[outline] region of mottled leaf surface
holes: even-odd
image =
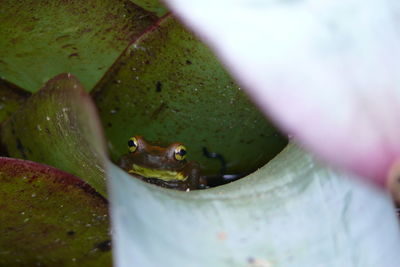
[[[106,195],[106,188],[103,164],[105,153],[102,136],[102,131],[95,108],[91,99],[77,79],[69,74],[61,74],[49,81],[44,88],[29,98],[22,108],[16,112],[12,116],[3,126],[1,130],[1,140],[4,148],[11,157],[26,159],[51,165],[75,175],[87,182],[101,194]]]
[[[206,158],[203,153],[204,146],[209,151],[220,153],[225,158],[229,172],[245,172],[261,166],[283,148],[286,141],[248,100],[240,88],[232,79],[206,46],[200,42],[171,16],[167,16],[132,44],[118,60],[98,85],[94,92],[94,96],[105,130],[112,159],[116,162],[122,154],[127,153],[127,141],[131,135],[143,135],[149,142],[165,146],[173,142],[181,142],[187,145],[189,154],[188,158],[199,162],[206,172],[218,172],[221,166],[218,160]]]
[[[108,226],[107,201],[93,189],[78,178],[48,166],[28,161],[0,157],[0,266],[111,266],[110,238]]]
[[[30,0],[18,1],[6,0],[1,2],[0,21],[0,75],[5,79],[31,92],[39,90],[46,81],[59,73],[70,72],[76,75],[84,85],[87,91],[91,89],[130,42],[136,36],[153,23],[155,17],[127,0],[51,1],[36,1]]]
[[[0,79],[0,122],[2,122],[6,119],[13,113],[19,109],[19,108],[31,94],[16,86],[5,81]]]
[[[294,145],[289,145],[285,150],[258,171],[238,181],[212,189],[189,192],[181,192],[160,188],[133,178],[113,165],[109,166],[111,178],[111,212],[113,217],[115,258],[119,267],[132,266],[264,266],[284,267],[315,266],[337,267],[341,266],[354,267],[358,266],[369,267],[383,266],[388,267],[397,267],[400,260],[400,236],[398,220],[390,197],[384,192],[376,188],[357,181],[347,174],[336,172],[320,164],[312,157]]]

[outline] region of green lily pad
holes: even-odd
[[[30,95],[31,94],[16,86],[5,81],[0,79],[0,122],[2,122],[6,119],[19,108]]]
[[[88,183],[104,196],[106,192],[106,185],[104,171],[105,147],[101,128],[95,108],[91,99],[77,79],[71,74],[61,74],[49,81],[42,90],[30,97],[23,107],[12,115],[9,120],[5,122],[1,130],[1,140],[3,147],[11,157],[27,159],[56,167],[79,177]]]
[[[0,266],[111,266],[110,238],[108,228],[107,201],[89,186],[77,178],[71,175],[50,167],[32,162],[7,158],[0,158]]]
[[[78,1],[17,1],[7,0],[1,2],[0,19],[0,73],[3,78],[31,92],[37,91],[50,78],[60,73],[70,72],[76,75],[82,82],[87,90],[91,89],[131,41],[155,21],[156,17],[150,13],[145,11],[127,0],[100,0]]]
[[[118,60],[99,83],[93,93],[105,130],[112,160],[116,161],[127,152],[127,140],[133,135],[143,135],[149,142],[165,146],[173,142],[183,142],[188,149],[190,159],[199,162],[207,173],[217,173],[221,167],[219,160],[206,158],[202,148],[222,154],[226,161],[228,172],[248,172],[262,165],[278,153],[288,143],[250,102],[240,88],[232,79],[207,47],[200,42],[170,15],[164,18],[154,27],[132,44]]]
[[[388,194],[376,188],[360,182],[348,175],[331,170],[294,145],[289,145],[285,150],[258,171],[238,181],[212,189],[189,192],[182,192],[160,188],[133,178],[114,165],[109,165],[111,211],[114,230],[114,254],[117,265],[121,267],[134,266],[189,266],[195,262],[195,266],[265,266],[284,267],[307,266],[361,266],[365,267],[386,266],[397,267],[400,260],[400,229],[392,202]]]
[[[132,2],[146,10],[150,12],[154,13],[159,17],[163,16],[164,15],[168,12],[168,9],[158,0],[131,0]]]

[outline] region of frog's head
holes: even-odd
[[[129,139],[128,146],[130,152],[127,156],[128,164],[128,172],[134,174],[147,178],[155,178],[167,181],[183,181],[188,178],[187,169],[187,161],[185,160],[187,152],[185,147],[179,143],[174,143],[166,147],[154,146],[148,143],[140,136],[134,136]]]

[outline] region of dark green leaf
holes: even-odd
[[[82,181],[71,175],[50,167],[32,162],[6,158],[0,158],[0,266],[111,266],[110,238],[108,228],[107,201],[93,189]]]
[[[229,172],[247,172],[261,166],[270,159],[286,145],[286,141],[249,101],[240,88],[231,78],[206,46],[200,42],[171,16],[167,16],[130,46],[114,65],[98,85],[94,93],[95,99],[107,136],[112,159],[116,162],[122,154],[127,153],[127,141],[131,135],[143,135],[149,142],[164,145],[174,142],[183,142],[187,146],[190,159],[198,161],[206,172],[213,173],[218,172],[221,167],[219,160],[206,158],[203,153],[203,147],[209,151],[219,153],[226,159]]]
[[[16,86],[5,81],[0,79],[0,122],[2,122],[17,110],[18,110],[20,106],[30,95],[31,94],[27,92]]]
[[[76,78],[69,74],[62,74],[50,80],[42,90],[32,96],[19,111],[15,112],[12,116],[3,126],[1,130],[2,145],[10,156],[30,160],[47,164],[76,175],[91,185],[101,194],[106,195],[106,186],[103,167],[103,163],[105,156],[104,142],[96,111],[92,101]]]
[[[154,13],[158,16],[160,17],[164,15],[168,12],[167,8],[158,0],[131,0],[132,2],[146,10]]]
[[[130,42],[134,38],[155,21],[155,17],[127,0],[49,1],[37,1],[29,0],[19,1],[7,0],[1,2],[0,19],[0,73],[3,78],[31,92],[37,91],[47,80],[60,73],[70,72],[76,75],[82,81],[87,91],[91,89]]]

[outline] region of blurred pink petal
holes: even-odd
[[[215,50],[218,55],[243,85],[262,110],[272,115],[281,127],[322,158],[335,165],[352,171],[381,185],[385,183],[390,168],[394,161],[400,158],[400,83],[399,1],[387,0],[342,1],[338,0],[317,1],[309,0],[286,1],[236,0],[165,0],[174,12]]]

